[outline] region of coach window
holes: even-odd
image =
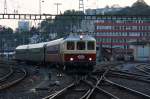
[[[95,46],[95,43],[91,41],[90,40],[87,44],[88,51],[89,50],[94,50]]]
[[[85,50],[85,42],[81,41],[79,42],[77,42],[77,50]]]
[[[67,50],[74,50],[75,48],[75,43],[71,41],[68,41],[67,44]]]

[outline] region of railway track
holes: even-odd
[[[99,72],[91,73],[92,74],[85,77],[87,78],[79,80],[79,83],[73,83],[65,88],[42,99],[100,99],[98,98],[107,99],[127,99],[128,96],[128,99],[150,99],[150,95],[143,92],[142,91],[133,89],[126,85],[127,86],[120,84],[122,83],[111,81],[113,80],[110,80],[106,77],[112,77],[123,78],[125,79],[139,81],[147,83],[147,84],[150,83],[149,76],[147,75],[140,74],[127,72],[123,71],[117,71],[108,68],[103,71]],[[110,67],[112,67],[111,65]]]
[[[1,91],[14,85],[18,83],[23,80],[26,76],[27,74],[25,69],[16,68],[12,68],[13,73],[12,71],[10,75],[10,73],[8,74],[6,75],[8,76],[2,77],[4,78],[0,80],[0,91]]]
[[[123,86],[126,87],[130,88],[131,89],[132,89],[141,93],[143,93],[149,96],[150,94],[150,90],[149,87],[150,89],[150,84],[147,82],[135,81],[137,80],[131,79],[133,80],[125,78],[113,77],[107,77],[107,79],[113,82]]]
[[[100,79],[96,79],[96,83],[95,81],[92,77],[88,76],[87,75],[84,79],[80,79],[77,84],[76,82],[74,83],[73,83],[65,88],[51,95],[44,98],[42,99],[72,99],[73,96],[74,98],[75,99],[84,99],[86,97],[90,97],[95,90],[97,85],[99,84],[97,83],[100,83],[103,77],[106,73],[105,71],[104,75],[101,76]]]
[[[126,72],[127,71],[114,70],[110,70],[109,72],[121,74],[128,75],[136,76],[141,77],[150,77],[148,75],[144,75],[136,73]]]
[[[108,74],[109,70],[109,67],[100,77],[100,79],[94,78],[93,79],[97,80],[96,84],[95,85],[88,83],[88,84],[92,86],[92,88],[90,92],[89,93],[89,94],[85,95],[87,96],[83,96],[82,98],[79,99],[100,99],[98,98],[107,99],[117,99],[119,98],[110,93],[98,87],[102,82],[103,84],[103,81],[104,77]],[[86,84],[88,82],[87,80]]]
[[[2,81],[8,77],[13,73],[13,69],[11,67],[5,66],[7,67],[1,66],[0,67],[1,71],[0,69],[1,73],[0,71],[0,81]]]
[[[109,81],[105,75],[103,80],[100,84],[99,83],[97,87],[98,91],[106,92],[104,93],[108,95],[109,96],[111,96],[111,98],[108,98],[105,99],[109,99],[113,98],[114,99],[127,99],[128,96],[128,99],[149,99],[150,97],[150,96],[141,92],[130,88],[126,86],[124,86],[118,83],[116,83],[110,80]],[[93,96],[89,98],[84,98],[87,99],[97,99],[101,98],[94,93],[93,94],[94,94]],[[110,76],[109,73],[107,74],[108,78]]]
[[[60,91],[57,92],[51,95],[44,98],[42,99],[73,99],[71,98],[76,99],[94,99],[93,96],[95,96],[95,93],[97,97],[101,97],[103,99],[108,99],[112,98],[115,99],[119,99],[110,93],[108,92],[106,92],[106,91],[99,88],[98,87],[99,84],[102,83],[104,76],[108,73],[109,69],[108,69],[101,75],[96,76],[98,77],[92,76],[91,75],[86,77],[85,79],[81,79],[79,82],[79,83],[76,84],[74,83],[68,86]]]
[[[124,71],[112,69],[109,70],[109,74],[106,74],[111,77],[125,78],[130,80],[134,80],[133,79],[137,81],[140,81],[150,83],[150,74],[149,76],[150,72],[149,74],[147,67],[148,69],[150,67],[149,64],[139,64],[133,67],[137,68],[133,70],[135,71],[130,72],[132,71],[128,72],[130,71]],[[94,73],[100,73],[103,71],[97,71]],[[139,67],[143,66],[142,67],[142,68]],[[145,70],[146,67],[147,70]]]
[[[136,90],[130,88],[126,86],[122,85],[119,83],[114,82],[106,78],[105,77],[103,84],[99,85],[99,87],[106,91],[110,92],[112,94],[117,97],[119,98],[117,99],[127,99],[128,96],[128,99],[149,99],[150,97],[150,96],[146,94]]]
[[[150,99],[149,93],[144,93],[139,87],[139,90],[137,90],[131,87],[132,86],[125,85],[119,82],[114,82],[113,80],[107,79],[111,77],[122,78],[130,80],[140,81],[143,82],[150,83],[149,76],[149,75],[142,72],[142,74],[126,72],[127,71],[120,71],[107,68],[106,68],[101,71],[95,71],[95,72],[88,75],[87,75],[81,79],[78,79],[73,83],[64,88],[64,89],[57,91],[50,95],[42,99],[100,99],[98,98],[107,99],[146,99]],[[13,67],[13,71],[15,72],[10,75],[12,75],[16,77],[14,78],[8,76],[6,80],[7,80],[6,83],[16,81],[21,78],[21,75],[24,75],[23,70],[14,69]],[[143,66],[142,69],[148,69]],[[0,81],[0,85],[4,83]],[[3,86],[6,86],[10,84],[7,84]],[[15,73],[19,75],[14,75],[14,74]],[[7,88],[11,86],[11,83],[10,86],[6,87]],[[112,67],[111,65],[110,67]],[[19,76],[20,74],[20,78]],[[5,78],[4,81],[5,82]],[[0,87],[1,89],[1,85]],[[144,74],[146,75],[143,75]],[[10,79],[11,78],[13,79]],[[18,79],[15,79],[16,78]]]
[[[138,64],[140,65],[136,65],[135,68],[142,73],[144,73],[146,75],[150,75],[150,65],[148,64]]]

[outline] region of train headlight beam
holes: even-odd
[[[89,61],[92,61],[92,58],[89,58]]]
[[[75,58],[70,58],[70,61],[73,61],[74,59]]]

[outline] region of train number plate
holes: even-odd
[[[77,55],[78,59],[85,59],[85,56],[83,55],[78,55],[78,57]]]

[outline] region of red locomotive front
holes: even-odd
[[[66,39],[66,42],[64,43],[65,45],[64,56],[63,54],[64,58],[64,65],[68,68],[75,68],[80,69],[82,68],[93,69],[93,68],[96,63],[96,40],[92,37],[84,37],[84,35],[81,39],[81,37],[71,38]]]
[[[66,62],[93,62],[94,61],[95,63],[96,59],[96,54],[94,53],[90,54],[90,53],[85,54],[79,53],[81,54],[77,53],[79,54],[65,54],[64,57]]]

